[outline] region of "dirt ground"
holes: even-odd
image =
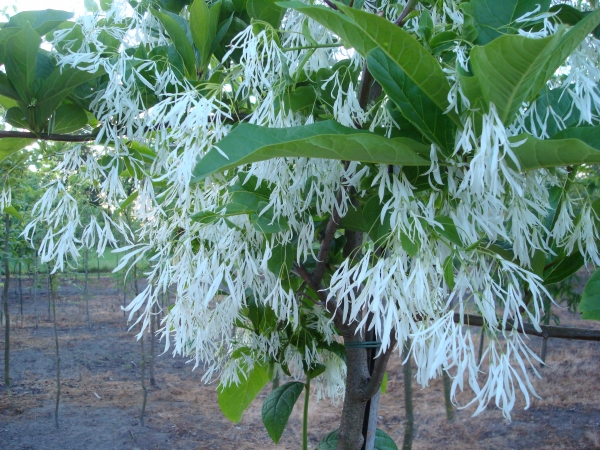
[[[216,386],[201,383],[202,369],[194,370],[184,359],[166,354],[156,358],[157,388],[149,388],[145,427],[140,426],[139,418],[142,396],[140,381],[140,345],[128,331],[122,310],[123,295],[112,278],[104,275],[99,281],[93,275],[90,302],[92,329],[87,328],[81,280],[62,279],[58,294],[57,313],[61,363],[62,390],[60,408],[60,428],[56,430],[53,418],[55,391],[55,353],[52,324],[48,319],[47,291],[39,288],[36,305],[40,325],[35,327],[34,305],[28,279],[24,281],[23,316],[14,282],[10,290],[12,337],[11,350],[11,395],[0,381],[0,449],[236,449],[300,449],[302,399],[296,406],[288,427],[278,447],[272,443],[260,420],[261,404],[271,388],[266,389],[247,411],[239,424],[230,423],[221,413],[217,403]],[[422,390],[415,385],[415,430],[414,449],[600,449],[600,344],[554,339],[548,343],[548,367],[541,369],[542,379],[535,379],[534,386],[542,400],[535,399],[529,410],[523,410],[524,402],[519,398],[510,422],[506,422],[498,410],[491,406],[479,416],[473,417],[474,408],[456,411],[456,421],[451,424],[446,421],[441,379]],[[404,415],[403,385],[400,361],[397,357],[390,362],[388,391],[382,398],[378,425],[401,446]],[[310,408],[309,440],[312,448],[339,423],[340,409],[327,403],[312,401]],[[583,321],[563,309],[559,313],[562,324],[600,329],[600,324]],[[531,347],[541,349],[541,339],[532,338]],[[3,329],[0,347],[4,350]]]

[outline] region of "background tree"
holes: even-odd
[[[588,261],[598,264],[595,200],[576,186],[581,165],[599,163],[597,28],[600,16],[588,3],[521,2],[517,5],[486,0],[303,2],[193,0],[189,2],[104,2],[87,18],[65,23],[65,15],[51,21],[49,12],[14,16],[2,29],[5,76],[0,78],[1,94],[17,103],[7,111],[6,122],[32,133],[0,134],[5,137],[93,141],[99,146],[85,158],[82,145],[66,151],[26,233],[43,223],[47,230],[39,253],[58,270],[77,256],[77,230],[81,213],[65,186],[72,176],[93,182],[109,210],[131,205],[141,226],[134,239],[122,218],[103,215],[105,226],[96,233],[100,242],[120,232],[125,243],[120,269],[149,259],[148,286],[129,303],[130,319],[138,312],[143,329],[149,325],[154,306],[171,285],[176,287],[177,300],[164,319],[166,345],[207,365],[205,379],[221,376],[220,399],[226,416],[239,420],[244,408],[279,369],[322,396],[345,399],[340,428],[324,439],[339,448],[358,449],[371,431],[367,403],[378,391],[389,357],[409,340],[419,384],[446,371],[452,375],[452,397],[468,381],[480,413],[493,399],[508,418],[519,388],[528,403],[533,390],[527,370],[537,358],[517,332],[529,320],[538,331],[547,284],[563,280]],[[488,336],[482,363],[478,363],[467,320],[477,311]],[[281,402],[273,395],[262,419],[276,442],[286,422],[272,420]],[[56,133],[64,118],[80,118],[66,134]],[[55,46],[49,55],[39,49],[42,34]],[[283,385],[295,401],[301,392],[300,385]],[[53,69],[45,81],[36,83],[42,66]],[[64,87],[52,98],[54,82]]]

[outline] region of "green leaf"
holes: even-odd
[[[175,47],[182,58],[186,69],[186,75],[194,80],[196,76],[195,59],[194,50],[191,44],[185,29],[181,25],[179,22],[179,16],[173,13],[167,11],[161,12],[151,8],[149,9],[155,17],[160,21],[172,40]]]
[[[478,31],[477,44],[482,45],[486,44],[504,34],[511,33],[516,33],[517,29],[513,25],[515,20],[527,13],[533,11],[539,5],[541,5],[540,13],[548,11],[550,0],[471,0],[470,3],[473,16],[475,20]]]
[[[139,191],[135,191],[135,192],[128,196],[119,206],[117,210],[115,210],[114,215],[116,216],[125,211],[129,205],[130,206],[138,197],[139,193]]]
[[[420,248],[420,243],[419,239],[417,235],[414,236],[414,241],[407,235],[402,231],[400,236],[401,240],[401,244],[402,248],[406,251],[409,256],[412,257],[416,256]]]
[[[547,140],[539,140],[527,134],[518,135],[510,139],[514,142],[526,141],[522,144],[512,149],[520,164],[520,170],[525,171],[542,168],[558,167],[579,164],[600,164],[600,127],[578,127],[566,129]]]
[[[447,114],[434,103],[410,78],[405,75],[404,71],[387,56],[381,49],[377,48],[371,51],[367,57],[368,68],[373,76],[382,87],[391,100],[395,103],[402,114],[409,121],[431,142],[448,151],[452,151],[454,146],[454,136],[455,126]]]
[[[221,385],[218,389],[218,402],[221,410],[228,419],[236,423],[240,421],[244,412],[259,393],[270,380],[266,365],[255,364],[252,370],[247,374],[247,378],[240,381],[238,385],[232,384],[226,387]]]
[[[213,148],[198,162],[193,172],[192,182],[198,182],[212,174],[242,165],[279,157],[297,157],[320,158],[413,166],[429,166],[430,162],[426,158],[429,154],[429,146],[404,138],[389,139],[372,133],[345,127],[333,121],[325,121],[305,126],[275,129],[244,123],[240,124],[228,135],[216,144],[221,152]],[[222,152],[228,156],[223,156]]]
[[[377,428],[376,431],[374,450],[398,450],[397,446],[391,437],[381,430],[382,429]],[[327,435],[318,445],[315,450],[336,450],[338,441],[338,430],[335,430]]]
[[[511,123],[515,115],[524,102],[534,99],[568,56],[579,44],[600,22],[600,10],[588,16],[565,34],[561,29],[555,34],[546,38],[534,39],[518,36],[503,36],[482,47],[477,46],[471,51],[470,60],[476,78],[469,83],[478,85],[487,103],[494,103],[500,118],[505,124]],[[466,86],[472,91],[472,86]]]
[[[209,9],[205,0],[195,0],[190,7],[190,29],[194,43],[200,52],[200,58],[202,68],[210,60],[210,50],[216,35],[216,26],[214,20],[214,14],[210,14],[212,9],[217,9],[217,14],[220,7],[220,2],[215,6]]]
[[[85,110],[79,106],[72,104],[63,104],[55,111],[52,132],[58,134],[74,132],[84,127],[88,122],[88,117]]]
[[[284,14],[285,9],[277,5],[277,0],[248,0],[246,6],[248,14],[251,18],[269,23],[274,29],[278,29]]]
[[[289,230],[289,226],[286,218],[281,216],[276,222],[273,217],[273,208],[263,212],[263,210],[268,206],[267,202],[260,202],[257,209],[257,212],[253,212],[250,216],[250,220],[251,220],[255,229],[265,234],[271,234]]]
[[[7,110],[14,107],[18,107],[19,103],[11,98],[1,95],[0,96],[0,106]]]
[[[388,376],[388,372],[386,371],[384,374],[380,388],[380,393],[384,395],[387,393]]]
[[[454,270],[453,261],[454,257],[451,253],[445,260],[443,264],[444,278],[446,282],[451,292],[455,286]]]
[[[9,109],[8,109],[6,113],[4,118],[5,122],[16,128],[29,129],[29,125],[25,116],[21,108],[19,107],[14,107]]]
[[[447,97],[450,90],[450,86],[438,60],[410,34],[386,19],[371,13],[339,5],[345,15],[323,6],[311,6],[298,1],[279,3],[280,5],[298,10],[328,28],[353,47],[364,57],[373,49],[380,47],[404,72],[440,109],[445,111],[449,105]],[[449,112],[449,116],[457,125],[461,126],[460,120],[455,113]]]
[[[445,238],[449,241],[462,248],[463,244],[458,233],[456,226],[451,218],[446,216],[438,216],[434,219],[439,225],[434,226],[435,231],[440,235]]]
[[[48,10],[30,11],[24,11],[12,16],[7,24],[3,28],[22,28],[29,24],[41,37],[52,31],[65,21],[70,19],[75,15],[71,12],[57,10],[47,9]]]
[[[567,256],[562,255],[555,260],[555,264],[548,269],[544,274],[543,281],[545,285],[561,282],[575,273],[583,266],[585,262],[584,258],[579,251],[575,250],[571,255]]]
[[[12,36],[6,43],[6,56],[5,67],[8,78],[18,93],[22,103],[29,104],[33,96],[33,83],[36,73],[38,49],[41,43],[41,36],[26,23],[24,27],[17,33]]]
[[[585,287],[582,295],[582,299],[578,307],[582,315],[582,319],[600,320],[600,269],[598,269],[592,274]]]
[[[35,139],[17,138],[2,138],[0,141],[0,162],[15,153],[21,150],[27,146],[32,144],[36,141]]]
[[[296,250],[292,244],[283,245],[279,244],[273,248],[271,257],[267,263],[268,269],[277,276],[282,276],[282,270],[284,271],[283,276],[287,275],[292,270],[294,261],[296,254]]]
[[[4,213],[8,214],[13,217],[20,221],[23,221],[24,219],[23,217],[15,207],[11,205],[4,207]]]
[[[35,109],[36,111],[36,123],[45,125],[45,121],[50,117],[61,102],[78,86],[105,74],[103,68],[94,73],[83,71],[73,68],[68,67],[61,70],[57,68],[52,73],[43,83]]]
[[[84,0],[84,6],[86,10],[86,11],[93,12],[98,12],[100,8],[99,7],[95,0]]]
[[[273,441],[277,444],[281,437],[286,426],[294,406],[303,390],[305,386],[302,382],[289,382],[279,387],[269,394],[265,400],[262,407],[262,417],[263,423]]]
[[[312,86],[301,86],[289,91],[284,94],[284,103],[288,110],[292,112],[298,112],[304,110],[311,110],[314,108],[317,98],[317,94]]]

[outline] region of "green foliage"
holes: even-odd
[[[304,383],[298,382],[289,382],[279,387],[269,394],[265,400],[262,407],[262,420],[267,431],[274,442],[278,443],[284,431],[294,406],[305,387]]]
[[[189,78],[194,79],[195,77],[195,59],[194,50],[184,26],[187,27],[187,22],[184,21],[178,16],[173,13],[167,11],[161,12],[151,8],[152,13],[162,24],[171,38],[176,49],[183,60],[185,66],[186,74]]]
[[[219,150],[213,148],[198,163],[193,173],[193,182],[198,182],[214,173],[227,170],[241,165],[277,157],[307,157],[357,161],[412,166],[428,166],[429,147],[407,138],[388,139],[378,135],[345,127],[333,121],[326,121],[305,126],[280,129],[261,127],[245,123],[239,125],[218,144]]]
[[[263,388],[271,380],[266,365],[255,364],[252,370],[248,371],[246,378],[241,380],[239,384],[231,384],[227,387],[220,385],[218,389],[218,402],[221,410],[226,417],[233,422],[237,423],[241,420],[243,413]]]
[[[592,275],[588,281],[584,289],[581,301],[579,305],[579,309],[582,319],[600,320],[600,269],[597,269]]]
[[[376,435],[375,439],[374,450],[398,450],[397,446],[391,437],[385,432],[378,428],[376,431]],[[316,450],[333,450],[337,449],[338,441],[338,430],[335,430],[327,435],[317,446]]]

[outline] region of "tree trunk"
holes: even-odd
[[[155,335],[156,327],[157,309],[157,305],[155,302],[152,306],[152,313],[150,319],[150,328],[151,326],[150,335],[150,349],[149,366],[150,386],[156,386],[155,373]]]
[[[51,289],[50,276],[50,272],[49,263],[46,263],[46,279],[47,283],[48,303],[48,319],[50,322],[51,318]]]
[[[37,304],[37,250],[34,250],[33,276],[33,296],[34,314],[35,326],[36,330],[38,329],[38,325]]]
[[[58,414],[60,398],[61,389],[60,374],[60,358],[58,336],[57,330],[56,313],[56,304],[55,291],[54,276],[51,276],[50,284],[51,290],[51,298],[53,318],[53,326],[55,342],[56,356],[56,380],[57,386],[56,390],[55,409],[54,415],[55,421],[55,425],[58,430],[59,426],[59,421]]]
[[[444,395],[446,414],[448,422],[453,423],[455,419],[454,405],[452,404],[451,397],[451,379],[446,370],[443,370],[443,385]]]
[[[411,450],[412,446],[414,430],[414,417],[413,400],[412,396],[413,392],[412,387],[412,368],[411,359],[409,358],[411,342],[409,338],[405,343],[402,354],[402,359],[406,361],[403,366],[404,389],[405,397],[405,413],[404,436],[402,450]]]
[[[89,292],[88,288],[89,276],[89,269],[88,265],[89,259],[89,251],[86,246],[85,253],[84,266],[85,274],[84,295],[85,299],[86,311],[86,318],[89,330],[91,327],[91,323],[89,309]]]
[[[6,387],[10,387],[10,322],[8,298],[8,293],[10,277],[9,258],[9,242],[10,222],[10,218],[9,214],[5,214],[5,228],[4,251],[4,266],[5,272],[3,292],[3,305],[5,325],[5,331],[4,374],[4,382]]]
[[[20,309],[21,321],[22,323],[23,313],[23,299],[22,278],[22,264],[21,253],[17,256],[19,257],[18,266],[18,285],[20,304]]]

